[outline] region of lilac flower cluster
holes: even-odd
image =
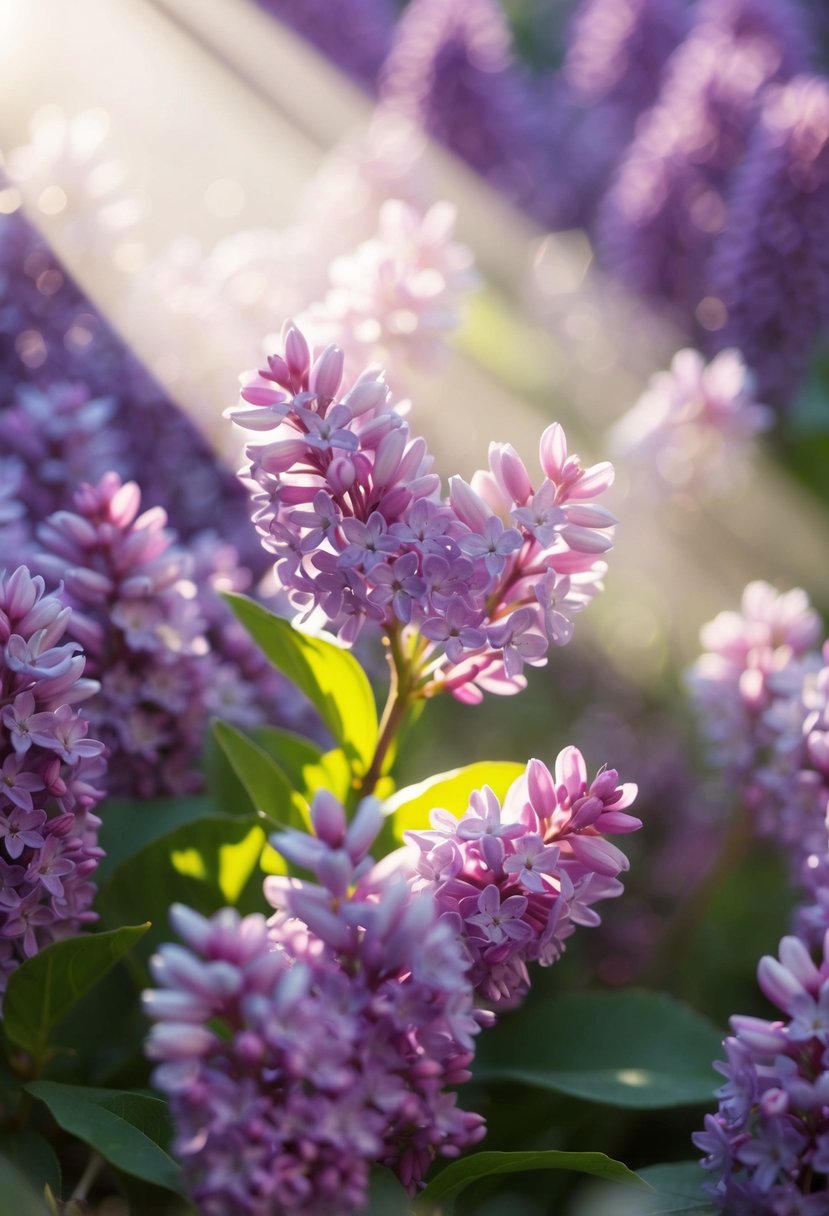
[[[541,87],[547,92],[547,119],[551,128],[544,136],[544,154],[556,163],[557,171],[546,174],[544,180],[549,201],[546,214],[540,217],[556,227],[592,227],[597,207],[626,148],[633,137],[637,118],[648,110],[657,98],[663,67],[684,36],[688,23],[686,6],[679,0],[582,0],[576,7],[568,30],[566,51],[562,69]]]
[[[112,425],[116,404],[113,396],[93,396],[85,382],[57,382],[44,386],[22,382],[15,390],[12,402],[3,410],[3,431],[6,454],[15,456],[25,471],[21,492],[29,517],[38,522],[66,505],[70,489],[84,479],[96,479],[109,469],[122,463],[124,438]]]
[[[711,268],[711,297],[719,302],[723,321],[710,338],[715,349],[737,344],[755,371],[763,398],[778,408],[787,406],[805,371],[816,338],[829,324],[829,247],[825,219],[829,206],[829,82],[821,77],[801,76],[769,93],[745,159],[734,181],[729,239],[719,243]]]
[[[454,476],[447,501],[441,501],[424,440],[412,438],[377,367],[367,368],[348,391],[342,390],[343,353],[329,345],[312,364],[308,342],[290,322],[285,330],[285,355],[276,355],[242,391],[243,407],[230,412],[236,424],[258,432],[276,432],[273,441],[248,447],[248,478],[254,487],[255,519],[266,547],[276,554],[276,576],[301,611],[315,613],[350,643],[368,620],[395,636],[408,627],[418,632],[418,668],[429,691],[445,688],[466,701],[480,701],[483,690],[507,692],[520,687],[523,664],[543,665],[549,644],[566,644],[572,633],[572,619],[599,589],[614,516],[593,500],[612,483],[613,467],[605,462],[586,469],[568,452],[563,429],[555,423],[542,434],[539,451],[544,477],[535,489],[523,461],[509,445],[492,445],[489,472],[476,474],[471,485]]]
[[[513,201],[523,203],[533,197],[544,165],[539,160],[531,93],[512,60],[508,25],[497,0],[411,0],[398,24],[392,48],[381,72],[380,99],[393,110],[418,123],[427,133],[435,137]]]
[[[168,1095],[177,1132],[175,1146],[199,1210],[209,1216],[241,1212],[264,1216],[276,1210],[327,1216],[364,1207],[369,1166],[377,1161],[394,1170],[409,1189],[414,1191],[436,1155],[455,1156],[485,1134],[480,1116],[458,1109],[453,1088],[467,1079],[477,1031],[491,1019],[473,1007],[466,966],[453,933],[427,895],[414,896],[402,873],[373,865],[368,853],[383,818],[376,800],[364,799],[348,826],[343,809],[328,793],[319,793],[311,810],[315,835],[288,831],[273,840],[286,859],[314,873],[317,883],[271,877],[265,892],[278,911],[269,921],[226,909],[208,920],[182,907],[173,908],[173,924],[190,949],[165,945],[150,966],[160,988],[145,995],[146,1010],[155,1021],[147,1053],[158,1062],[154,1083]]]
[[[687,321],[700,306],[699,321],[710,324],[711,305],[707,305],[706,268],[715,242],[728,223],[728,192],[734,170],[744,156],[757,111],[758,98],[766,85],[805,67],[805,39],[797,10],[777,0],[738,0],[702,6],[691,32],[669,61],[658,100],[640,123],[615,180],[604,201],[599,226],[599,244],[605,264],[627,284],[644,295],[676,307],[678,319]],[[727,344],[739,345],[732,333]]]
[[[807,712],[803,697],[804,681],[821,667],[817,647],[822,623],[801,589],[782,594],[759,580],[746,586],[740,612],[722,612],[701,631],[704,653],[689,672],[689,683],[699,722],[709,742],[713,761],[721,771],[729,788],[736,788],[761,835],[773,834],[792,847],[813,835],[807,828],[814,820],[814,805],[808,797],[805,806],[797,795],[796,777],[802,745],[803,725]]]
[[[489,786],[473,793],[467,810],[459,820],[442,808],[431,811],[431,830],[406,832],[406,839],[415,851],[416,890],[432,893],[444,920],[459,935],[471,959],[470,979],[481,999],[501,1005],[517,1003],[529,989],[528,963],[537,961],[544,967],[556,962],[577,925],[596,926],[601,920],[593,905],[623,892],[618,875],[629,867],[626,856],[602,835],[633,832],[642,822],[626,812],[636,798],[636,785],[619,785],[616,769],[603,769],[589,782],[583,757],[576,747],[567,747],[557,758],[554,776],[539,759],[530,760],[525,774],[511,785],[501,805]]]
[[[695,350],[685,349],[675,355],[669,371],[656,374],[637,404],[614,426],[613,439],[618,449],[649,473],[648,488],[657,492],[695,490],[699,495],[732,492],[747,475],[751,440],[772,424],[772,412],[756,400],[753,376],[736,350],[724,350],[709,363]]]
[[[702,1165],[717,1177],[707,1188],[718,1209],[732,1216],[822,1216],[827,1212],[827,1178],[829,1174],[829,935],[823,943],[821,962],[816,966],[805,945],[795,936],[781,940],[779,960],[766,955],[759,964],[758,981],[763,992],[785,1015],[783,1020],[768,1021],[753,1017],[732,1017],[733,1036],[725,1040],[726,1062],[715,1065],[727,1080],[717,1093],[720,1100],[718,1114],[705,1116],[705,1131],[694,1134],[694,1143],[705,1155]]]
[[[88,736],[89,724],[73,706],[96,693],[97,683],[82,676],[85,660],[78,644],[64,639],[72,616],[56,595],[46,594],[43,580],[22,566],[9,575],[0,575],[0,860],[0,997],[5,990],[9,975],[19,964],[53,941],[75,933],[96,917],[91,909],[95,889],[92,878],[102,852],[97,846],[98,819],[92,811],[103,794],[98,787],[104,771],[103,743]]]
[[[358,246],[352,254],[334,258],[328,270],[330,288],[319,305],[312,305],[299,327],[308,326],[320,343],[335,343],[346,352],[346,373],[359,373],[369,359],[381,362],[388,371],[403,362],[416,367],[435,365],[444,352],[447,335],[459,327],[461,299],[476,282],[471,251],[453,240],[455,210],[449,203],[437,203],[423,214],[401,200],[391,199],[381,205],[376,235]]]
[[[86,708],[97,734],[106,742],[110,761],[110,793],[145,797],[165,792],[184,793],[199,782],[193,766],[201,745],[205,719],[208,648],[185,553],[173,546],[173,535],[165,528],[166,513],[156,507],[139,516],[141,493],[136,483],[122,483],[116,473],[108,473],[95,485],[83,485],[74,496],[74,511],[58,511],[38,528],[38,537],[46,552],[37,559],[42,573],[64,583],[64,598],[75,608],[67,627],[86,649],[90,671],[100,682],[100,690]]]

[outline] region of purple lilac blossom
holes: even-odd
[[[179,906],[173,909],[173,924],[188,946],[165,945],[150,965],[159,988],[145,995],[145,1011],[156,1021],[146,1051],[157,1062],[154,1084],[168,1095],[176,1131],[176,1146],[192,1194],[205,1216],[228,1216],[239,1211],[265,1216],[277,1210],[312,1216],[331,1216],[364,1208],[369,1165],[379,1163],[391,1168],[413,1192],[436,1156],[454,1157],[484,1136],[483,1119],[457,1107],[454,1088],[468,1079],[476,1033],[492,1019],[473,1005],[465,960],[452,928],[441,920],[435,903],[426,895],[414,895],[402,872],[373,864],[368,852],[384,820],[377,801],[364,799],[349,825],[340,803],[323,791],[312,804],[313,835],[291,831],[274,837],[274,847],[315,876],[317,882],[269,878],[265,895],[277,910],[271,921],[225,909],[209,920]]]
[[[66,505],[71,488],[84,479],[96,479],[109,469],[124,462],[124,438],[112,424],[117,402],[110,396],[93,396],[84,382],[55,382],[47,386],[20,383],[2,414],[5,453],[15,456],[25,469],[21,492],[29,517],[36,522]]]
[[[768,94],[747,155],[734,182],[730,205],[731,223],[728,238],[720,242],[711,265],[711,296],[719,302],[722,323],[709,338],[712,349],[737,345],[756,372],[761,397],[779,409],[789,406],[807,367],[816,339],[829,328],[829,240],[826,219],[829,209],[829,82],[820,77],[800,76]]]
[[[753,377],[737,350],[724,350],[708,363],[697,351],[686,349],[676,353],[669,371],[655,374],[637,404],[613,427],[612,442],[617,451],[649,476],[640,478],[655,495],[689,490],[699,497],[734,492],[748,476],[754,438],[772,424],[772,411],[757,402]]]
[[[695,1144],[705,1155],[702,1164],[715,1178],[706,1188],[718,1209],[732,1216],[823,1216],[827,1210],[825,1179],[829,1169],[829,936],[821,944],[822,959],[816,965],[803,941],[793,935],[780,941],[779,959],[766,955],[758,966],[758,980],[763,993],[785,1016],[772,1022],[754,1017],[732,1017],[733,1035],[724,1042],[726,1060],[715,1065],[726,1079],[718,1091],[718,1113],[705,1117],[705,1130],[692,1136]]]
[[[338,0],[334,5],[328,0],[257,0],[260,6],[312,43],[336,65],[363,86],[373,91],[376,87],[377,76],[392,39],[395,11],[392,0]]]
[[[95,731],[108,747],[110,793],[138,797],[189,792],[201,783],[196,767],[206,721],[205,694],[212,666],[186,552],[174,546],[174,534],[165,528],[166,513],[156,506],[140,516],[141,494],[138,486],[108,472],[96,485],[84,485],[74,494],[73,509],[56,512],[38,528],[37,536],[45,552],[38,557],[38,567],[46,576],[63,582],[63,598],[75,608],[67,627],[86,649],[90,673],[100,681],[100,689],[86,709]]]
[[[433,810],[430,816],[431,830],[406,832],[416,876],[415,889],[431,893],[444,918],[460,936],[472,961],[470,978],[481,1000],[498,1005],[514,1005],[522,999],[531,984],[526,964],[537,961],[544,967],[557,962],[577,925],[596,926],[601,920],[593,905],[623,892],[618,875],[629,867],[626,856],[602,834],[629,833],[641,827],[641,821],[626,812],[636,797],[636,785],[619,785],[617,770],[602,768],[590,782],[582,755],[575,747],[567,747],[557,758],[554,775],[538,759],[530,760],[525,774],[510,786],[502,805],[489,787],[473,792],[468,809],[459,820],[444,809]]]
[[[523,664],[544,665],[549,646],[566,644],[573,633],[573,618],[599,590],[614,517],[594,500],[613,482],[613,468],[605,462],[586,469],[568,451],[563,429],[555,423],[542,434],[539,450],[544,479],[534,487],[525,465],[510,445],[491,445],[489,472],[475,474],[471,483],[452,477],[448,501],[437,498],[440,486],[423,438],[412,438],[407,423],[393,407],[379,366],[369,366],[346,392],[341,385],[344,355],[336,346],[326,346],[313,363],[306,337],[290,322],[284,334],[284,355],[276,354],[242,390],[242,406],[229,413],[239,426],[274,438],[248,447],[247,479],[253,490],[256,522],[266,548],[276,555],[275,575],[300,613],[334,629],[346,643],[354,642],[366,621],[394,635],[409,627],[421,633],[421,676],[431,692],[446,689],[464,701],[480,701],[484,690],[506,693],[523,687]]]
[[[655,102],[664,65],[683,38],[688,24],[687,8],[681,0],[583,0],[576,9],[567,32],[567,48],[561,71],[539,84],[547,99],[542,103],[547,130],[541,135],[547,156],[555,161],[555,171],[543,175],[548,196],[544,219],[556,228],[577,227],[592,228],[598,203],[607,188],[616,165],[633,137],[636,120]]]
[[[90,910],[95,891],[93,876],[103,852],[96,846],[99,820],[92,811],[103,795],[99,786],[104,773],[104,744],[89,735],[89,722],[73,707],[97,693],[97,682],[83,677],[85,660],[79,646],[66,638],[72,615],[56,595],[45,593],[44,581],[22,566],[10,574],[0,574],[0,679],[3,709],[0,715],[0,998],[14,969],[49,943],[77,933],[97,916]]]
[[[27,468],[37,452],[49,449],[50,470],[65,468],[67,477],[61,506],[67,505],[80,477],[95,477],[112,467],[124,478],[138,479],[147,500],[163,506],[183,541],[204,528],[206,519],[221,516],[225,539],[236,546],[242,563],[260,575],[265,566],[246,512],[244,494],[235,477],[221,464],[193,423],[168,397],[67,273],[47,245],[19,211],[0,218],[0,412],[14,419],[14,442]],[[22,496],[32,510],[54,510],[61,487],[55,479],[45,499],[42,488],[26,483]],[[92,402],[99,413],[110,411],[106,429],[91,429]],[[61,396],[64,400],[53,416],[43,417]],[[108,466],[100,467],[108,446],[111,458]],[[187,479],[179,474],[186,467]]]
[[[534,196],[543,167],[538,154],[536,123],[529,87],[512,60],[509,28],[497,0],[411,0],[398,24],[395,39],[381,75],[380,98],[390,109],[418,123],[427,133],[445,145],[515,203],[523,204]]]
[[[734,172],[744,155],[765,86],[805,66],[803,26],[796,9],[776,0],[737,0],[732,4],[707,6],[667,65],[659,97],[650,112],[643,117],[600,211],[598,243],[602,262],[635,292],[673,307],[676,320],[687,329],[709,322],[707,264],[715,244],[729,223],[727,197]]]

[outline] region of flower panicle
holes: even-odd
[[[104,772],[104,744],[90,733],[90,721],[74,707],[97,694],[98,684],[84,675],[85,657],[71,637],[71,613],[56,594],[47,594],[43,579],[24,566],[0,575],[0,793],[0,998],[14,969],[51,942],[76,933],[97,918],[91,908],[95,890],[93,879],[102,851],[96,843],[99,824],[94,808],[103,795],[100,785]]]
[[[523,686],[522,667],[544,664],[548,647],[570,641],[574,618],[600,590],[615,517],[597,500],[613,482],[613,468],[607,461],[587,468],[569,450],[563,428],[555,422],[542,433],[539,449],[542,477],[533,477],[511,445],[494,444],[490,451],[490,468],[468,482],[454,476],[444,500],[424,440],[414,435],[393,402],[380,367],[368,367],[349,388],[343,384],[344,352],[331,344],[314,357],[304,333],[289,322],[284,332],[282,353],[274,354],[242,390],[242,406],[229,413],[237,425],[271,439],[249,446],[246,477],[253,489],[254,517],[266,548],[275,554],[277,579],[287,589],[299,614],[335,630],[346,643],[354,642],[367,621],[389,633],[407,629],[420,635],[424,696],[445,687],[462,700],[480,700],[484,690],[513,691]]]

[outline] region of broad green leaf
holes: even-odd
[[[308,803],[293,786],[284,772],[263,748],[228,723],[214,719],[212,726],[214,737],[225,754],[256,809],[277,826],[288,826],[307,831],[310,824]]]
[[[639,1171],[639,1176],[653,1188],[656,1194],[648,1197],[641,1210],[641,1216],[678,1216],[686,1214],[696,1216],[714,1216],[715,1210],[709,1199],[701,1190],[703,1183],[711,1180],[711,1175],[706,1175],[697,1160],[672,1164],[660,1164]]]
[[[86,992],[128,953],[149,928],[149,923],[67,939],[52,944],[24,963],[10,976],[4,1003],[4,1023],[7,1039],[39,1058],[45,1050],[53,1027]]]
[[[483,1178],[535,1170],[570,1170],[593,1175],[607,1180],[644,1188],[645,1184],[624,1164],[598,1152],[545,1151],[505,1152],[489,1151],[468,1155],[446,1166],[418,1196],[417,1211],[430,1216],[435,1207],[453,1200],[469,1185]]]
[[[403,788],[386,801],[385,808],[389,812],[394,837],[400,842],[405,830],[428,828],[430,810],[442,807],[459,816],[467,809],[470,793],[488,784],[499,799],[503,798],[512,783],[525,772],[525,766],[515,762],[495,761],[491,762],[477,762],[464,767],[439,774],[417,784]]]
[[[36,1131],[27,1128],[22,1130],[10,1130],[0,1134],[0,1155],[12,1162],[29,1183],[39,1194],[43,1192],[44,1185],[48,1185],[56,1198],[60,1198],[62,1189],[61,1169],[56,1155],[50,1143]]]
[[[99,865],[95,878],[100,885],[121,864],[173,830],[209,815],[211,810],[210,801],[205,796],[147,799],[107,799],[101,810],[102,825],[99,834],[99,844],[106,852]]]
[[[122,863],[99,889],[96,906],[105,923],[117,923],[132,916],[139,916],[152,921],[152,928],[142,946],[139,957],[145,961],[159,943],[170,938],[169,907],[173,902],[181,902],[208,916],[230,902],[243,912],[265,910],[260,862],[265,845],[265,836],[260,818],[253,813],[249,816],[208,816],[179,827]],[[141,973],[136,979],[142,983],[146,977]]]
[[[257,743],[283,770],[291,783],[309,803],[316,792],[321,789],[327,790],[344,802],[351,788],[352,774],[346,753],[340,747],[323,753],[318,748],[297,736],[269,727],[255,729],[253,736]]]
[[[237,617],[273,664],[283,672],[313,703],[338,744],[345,750],[355,774],[363,774],[370,765],[377,741],[378,729],[376,706],[370,685],[361,667],[350,653],[333,642],[301,633],[288,622],[276,616],[246,597],[228,592],[225,597]]]
[[[82,1139],[115,1166],[130,1174],[156,1185],[181,1194],[178,1167],[165,1150],[171,1133],[166,1103],[157,1098],[141,1093],[66,1085],[48,1081],[36,1081],[26,1087],[28,1092],[47,1106],[58,1124],[66,1131]]]
[[[304,792],[309,788],[305,777],[305,771],[319,764],[323,754],[321,749],[312,742],[300,735],[274,727],[266,726],[254,728],[252,735],[256,742],[281,768],[294,788]]]
[[[0,1154],[0,1195],[2,1199],[4,1213],[14,1214],[14,1216],[49,1216],[49,1211],[44,1200],[29,1185],[19,1170]]]
[[[505,1080],[520,1082],[596,1102],[634,1109],[657,1109],[711,1102],[717,1082],[711,1063],[721,1054],[722,1032],[700,1015],[666,994],[641,990],[613,992],[572,993],[526,1009],[503,1022],[483,1038],[475,1068],[476,1077],[482,1081]]]

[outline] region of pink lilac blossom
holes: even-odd
[[[153,1082],[169,1096],[176,1132],[176,1145],[192,1195],[204,1216],[267,1216],[276,1210],[312,1216],[333,1216],[365,1207],[368,1170],[373,1162],[388,1166],[414,1192],[436,1155],[454,1157],[485,1134],[481,1116],[458,1108],[454,1088],[468,1079],[476,1033],[492,1019],[473,1008],[466,963],[454,935],[427,894],[414,895],[403,874],[373,864],[368,852],[384,818],[375,799],[363,800],[350,824],[332,795],[318,793],[312,808],[314,836],[292,831],[275,836],[273,844],[285,857],[313,873],[318,882],[274,878],[266,880],[266,895],[277,910],[271,921],[225,909],[208,920],[187,909],[174,907],[172,921],[189,948],[167,944],[150,965],[159,988],[145,995],[146,1012],[156,1021],[146,1049],[158,1063]]]
[[[311,306],[300,326],[311,330],[319,344],[334,342],[345,351],[349,367],[358,373],[369,359],[381,362],[388,371],[402,363],[417,367],[434,366],[445,352],[448,336],[460,326],[462,299],[476,283],[471,252],[452,238],[456,212],[449,203],[436,203],[423,214],[402,200],[390,199],[381,205],[376,236],[360,244],[353,253],[335,258],[328,269],[330,288],[321,303]]]
[[[737,350],[724,350],[709,363],[697,351],[686,349],[676,353],[669,371],[656,374],[638,402],[612,429],[612,444],[640,470],[648,473],[647,484],[658,495],[667,492],[689,491],[699,496],[732,493],[748,476],[754,438],[772,424],[773,412],[757,402],[753,377]]]
[[[430,830],[405,833],[411,848],[416,890],[432,893],[443,918],[459,935],[471,959],[470,979],[482,1001],[507,1006],[520,1002],[530,986],[529,962],[550,966],[561,957],[566,941],[579,925],[596,927],[601,920],[593,905],[623,892],[618,875],[629,867],[626,856],[603,836],[636,831],[642,822],[626,812],[636,798],[636,785],[619,783],[616,770],[603,768],[589,781],[583,757],[574,746],[561,751],[552,774],[541,761],[534,758],[500,803],[489,786],[474,792],[460,821],[444,809],[432,810]]]
[[[423,439],[412,437],[407,423],[392,404],[380,367],[369,366],[346,392],[341,384],[344,356],[337,347],[327,346],[313,362],[305,336],[290,322],[285,329],[284,354],[269,356],[267,366],[242,389],[242,405],[229,415],[241,427],[274,437],[249,448],[246,476],[254,491],[255,520],[266,547],[276,555],[276,576],[299,612],[328,626],[351,644],[367,621],[393,635],[406,628],[419,633],[419,672],[429,693],[446,688],[465,701],[480,701],[484,690],[507,692],[521,688],[523,664],[543,665],[549,645],[568,642],[574,617],[600,589],[614,516],[594,500],[613,482],[613,467],[605,462],[586,469],[568,451],[563,429],[555,423],[542,434],[539,451],[544,478],[535,484],[518,454],[508,445],[491,445],[489,471],[475,474],[470,484],[454,476],[447,501],[438,498],[439,484]]]
[[[37,536],[44,550],[37,562],[44,575],[64,583],[64,598],[75,608],[67,628],[86,648],[90,672],[100,681],[100,690],[86,709],[97,734],[106,742],[110,764],[110,792],[145,797],[163,793],[184,793],[198,786],[200,779],[195,767],[205,727],[205,695],[211,664],[187,554],[175,546],[161,507],[139,514],[142,493],[137,485],[108,472],[96,485],[83,485],[74,496],[74,511],[58,511],[38,528]]]
[[[803,942],[793,935],[780,941],[779,959],[765,955],[758,967],[758,982],[764,994],[785,1016],[773,1021],[752,1017],[732,1017],[733,1035],[724,1042],[726,1061],[714,1065],[726,1079],[719,1091],[719,1112],[705,1117],[705,1130],[692,1136],[695,1144],[705,1155],[702,1164],[715,1178],[706,1188],[718,1209],[732,1216],[822,1216],[827,1210],[826,1178],[829,1172],[829,936],[822,942],[821,959],[817,965]]]
[[[759,580],[746,586],[740,612],[722,612],[701,630],[704,653],[689,672],[688,681],[700,726],[710,747],[712,760],[722,774],[728,788],[735,789],[760,833],[783,839],[793,846],[803,832],[804,816],[797,813],[797,799],[792,796],[806,711],[802,695],[805,677],[821,668],[820,656],[816,650],[822,623],[801,589],[783,593]]]
[[[97,683],[83,676],[85,660],[78,644],[66,638],[72,615],[55,594],[46,594],[43,580],[21,565],[12,573],[0,575],[0,810],[0,998],[14,969],[49,943],[75,934],[96,918],[91,908],[95,891],[93,876],[103,852],[97,846],[98,817],[92,812],[101,795],[104,744],[89,735],[89,722],[73,707],[97,693]]]
[[[735,181],[730,206],[732,221],[729,238],[719,244],[711,268],[711,296],[720,303],[721,323],[708,340],[712,349],[738,345],[756,373],[761,394],[778,409],[789,406],[805,372],[818,336],[829,328],[829,247],[825,221],[829,206],[829,81],[814,76],[798,76],[786,85],[769,92],[748,153]]]
[[[735,169],[744,156],[764,88],[804,66],[802,23],[795,7],[765,0],[737,0],[732,4],[704,6],[688,36],[667,63],[661,91],[651,111],[642,118],[614,182],[604,200],[598,225],[598,246],[604,264],[634,291],[673,307],[677,321],[690,330],[698,321],[705,326],[710,314],[707,265],[717,239],[730,240],[728,194]]]

